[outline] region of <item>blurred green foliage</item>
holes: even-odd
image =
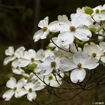
[[[4,52],[7,47],[10,46],[10,45],[15,47],[16,48],[20,46],[25,46],[27,49],[30,48],[38,49],[44,47],[44,49],[46,44],[47,46],[48,40],[47,42],[43,41],[41,41],[35,44],[34,45],[33,40],[32,38],[34,33],[37,29],[37,25],[39,20],[44,18],[45,16],[49,16],[51,21],[56,19],[57,15],[62,14],[60,15],[65,14],[69,16],[70,16],[70,13],[75,13],[76,9],[76,8],[86,6],[94,7],[101,4],[104,4],[105,2],[104,0],[40,0],[40,4],[36,4],[38,3],[38,0],[0,0],[0,105],[35,105],[35,103],[30,103],[32,102],[27,101],[26,97],[20,98],[22,99],[17,99],[13,98],[11,101],[7,102],[5,102],[1,97],[5,90],[6,92],[6,88],[5,86],[6,82],[9,78],[9,77],[13,75],[11,72],[11,68],[10,65],[6,66],[3,66],[3,60],[5,57]],[[77,105],[75,101],[79,102],[78,103],[78,105],[90,105],[95,101],[105,101],[104,96],[105,98],[105,86],[101,88],[103,89],[95,89],[89,92],[88,94],[89,96],[91,93],[91,98],[87,97],[87,94],[83,95],[86,98],[80,99],[82,100],[76,101],[79,99],[73,99],[75,100],[65,103],[68,105],[72,105],[72,103],[74,103],[73,105]],[[45,96],[44,93],[42,96],[40,92],[39,91],[37,100],[41,102],[42,104],[43,105],[43,103],[47,103],[55,100],[56,98],[52,95]],[[49,105],[58,105],[54,103]],[[64,105],[64,103],[60,103],[59,105],[60,105]],[[104,93],[102,94],[99,93]],[[37,14],[36,12],[37,10]],[[49,102],[48,100],[49,98]]]

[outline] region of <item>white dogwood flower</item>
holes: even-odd
[[[15,52],[14,49],[11,45],[5,52],[6,55],[10,57],[5,58],[4,63],[5,64],[7,64],[11,61],[15,60],[16,58],[21,59],[23,56],[25,48],[23,47],[19,47],[18,50],[17,48]]]
[[[78,8],[77,13],[73,14],[71,14],[71,17],[72,23],[76,25],[77,26],[83,26],[84,25],[89,26],[93,24],[93,20],[92,20],[91,16],[85,13],[84,14],[84,10],[79,10]]]
[[[16,98],[23,96],[23,95],[27,93],[25,91],[22,87],[26,84],[27,80],[23,79],[20,79],[17,83],[16,80],[14,77],[11,77],[9,81],[8,81],[6,85],[9,89],[10,87],[10,89],[6,91],[3,95],[3,98],[7,101],[9,101],[12,97],[14,94]],[[21,94],[19,94],[20,91]]]
[[[37,63],[37,61],[42,59],[43,57],[43,56],[40,52],[41,50],[37,52],[34,51],[36,50],[31,49],[27,51],[22,52],[24,53],[23,56],[18,59],[16,59],[13,63],[12,61],[12,65],[14,68],[19,67],[26,67],[28,64]]]
[[[59,32],[61,32],[58,36],[58,37],[57,41],[60,42],[60,41],[64,43],[65,45],[69,45],[69,44],[73,43],[75,37],[80,40],[83,41],[88,41],[89,39],[92,35],[92,34],[87,28],[81,27],[77,25],[75,25],[75,23],[69,21],[67,22],[63,22],[61,27],[61,31]]]
[[[89,56],[96,58],[99,60],[103,52],[102,51],[101,47],[98,45],[94,43],[89,43],[91,44],[85,44],[83,50],[83,51],[88,53]]]
[[[35,42],[41,39],[45,39],[49,33],[50,31],[49,32],[49,27],[48,23],[49,21],[49,17],[45,17],[44,19],[39,22],[38,27],[42,28],[36,32],[35,33],[33,37],[33,38]]]
[[[64,73],[61,72],[59,72],[59,74],[60,76],[59,77],[57,73],[56,74],[51,73],[51,74],[45,76],[44,81],[47,84],[53,87],[59,87],[62,84],[62,79],[64,77]],[[60,77],[61,76],[61,77]]]
[[[6,57],[4,60],[4,65],[6,65],[10,62],[14,60],[16,58],[15,54],[14,47],[10,46],[11,47],[7,47],[9,48],[5,50],[5,55],[10,57]]]
[[[64,22],[68,21],[68,17],[65,15],[58,15],[58,20],[56,20],[50,23],[49,26],[49,30],[52,32],[59,32],[61,30],[60,27],[62,24],[62,22]]]
[[[93,11],[94,11],[92,15],[94,19],[96,22],[100,22],[105,20],[105,10],[104,12],[105,8],[105,5],[101,6],[103,5],[100,5],[98,6],[94,8],[93,7]]]
[[[27,93],[27,99],[30,101],[35,100],[37,96],[36,91],[42,90],[44,87],[42,84],[37,81],[34,83],[30,82],[25,85],[24,87]]]
[[[34,99],[38,96],[37,95],[35,91],[35,85],[32,83],[27,83],[24,87],[27,92],[27,98],[29,101],[36,100]]]
[[[39,64],[39,67],[40,69],[45,71],[44,75],[47,75],[51,73],[54,69],[58,69],[59,67],[59,58],[55,58],[50,56],[46,58],[43,63]]]
[[[26,73],[25,72],[22,68],[18,67],[16,68],[12,68],[12,72],[15,74],[20,75],[27,77],[28,77],[30,76]]]
[[[105,63],[105,42],[100,42],[99,45],[102,50],[102,52],[101,61]]]
[[[24,59],[24,52],[25,52],[25,48],[24,47],[20,47],[15,51],[15,55],[17,59],[12,62],[12,66],[15,68],[17,67],[21,67],[22,65],[25,65],[25,63],[22,64],[22,62],[25,62],[25,59]],[[23,61],[21,62],[21,61]]]
[[[72,82],[74,83],[81,82],[83,81],[86,74],[85,68],[86,69],[90,69],[88,70],[94,69],[99,65],[98,60],[94,58],[91,58],[88,56],[89,55],[83,52],[76,52],[73,57],[73,59],[69,59],[71,60],[64,58],[61,59],[61,64],[59,69],[64,72],[66,72],[72,70],[73,70],[71,73],[70,77]]]

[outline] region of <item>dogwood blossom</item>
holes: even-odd
[[[40,86],[42,85],[39,84],[39,82],[35,82],[35,83],[30,82],[28,83],[24,86],[24,87],[26,91],[28,101],[29,100],[30,101],[35,100],[35,99],[37,96],[36,91],[42,90],[44,88]]]
[[[92,43],[88,44],[85,44],[84,47],[84,52],[87,52],[89,56],[99,59],[100,59],[100,58],[102,54],[102,50],[100,46],[95,44],[96,43]]]
[[[6,65],[10,62],[14,60],[16,58],[14,49],[11,45],[10,47],[7,47],[9,48],[5,50],[5,55],[9,56],[10,57],[6,57],[4,61],[4,65]]]
[[[8,81],[6,85],[9,89],[10,87],[10,89],[6,91],[3,95],[3,98],[7,101],[9,101],[12,97],[14,94],[16,98],[20,97],[25,94],[25,91],[22,87],[26,84],[27,80],[23,79],[19,80],[16,84],[16,79],[13,77],[11,77],[9,81]],[[17,93],[20,92],[21,94],[21,95]]]
[[[91,58],[88,56],[89,55],[83,52],[77,52],[73,55],[73,59],[69,59],[71,60],[64,58],[61,59],[61,64],[59,69],[64,72],[66,72],[72,70],[73,70],[71,73],[70,77],[72,82],[77,83],[78,82],[82,82],[83,81],[86,74],[86,73],[85,69],[89,69],[90,70],[95,68],[99,65],[98,60],[94,58]]]
[[[35,42],[39,40],[40,39],[45,39],[46,38],[50,31],[49,32],[49,27],[48,23],[49,21],[49,17],[45,17],[44,19],[39,22],[38,27],[42,28],[38,31],[36,32],[35,33],[33,38]]]
[[[105,8],[105,5],[102,6],[100,5],[94,8],[93,9],[94,13],[92,14],[95,21],[100,22],[100,21],[104,21],[105,19],[105,10],[104,12]]]
[[[54,69],[58,69],[59,67],[59,58],[49,57],[47,57],[44,62],[39,65],[39,67],[40,69],[45,71],[44,75],[47,75],[51,73]]]
[[[74,83],[83,82],[86,76],[88,70],[100,70],[99,68],[105,66],[105,12],[105,5],[100,5],[98,6],[93,8],[86,6],[87,7],[77,8],[76,13],[72,13],[69,18],[65,15],[58,15],[57,19],[51,22],[49,22],[49,18],[48,16],[46,17],[38,23],[39,30],[34,34],[33,39],[35,43],[41,39],[44,39],[49,38],[49,44],[46,46],[44,46],[44,49],[40,49],[40,45],[38,51],[30,48],[31,49],[26,50],[24,46],[19,47],[15,51],[13,46],[7,47],[9,48],[5,50],[5,55],[7,56],[4,60],[4,65],[6,65],[10,62],[12,68],[12,72],[14,76],[17,75],[22,78],[21,79],[17,81],[14,77],[12,77],[8,80],[6,85],[9,90],[7,90],[3,95],[3,99],[4,97],[5,101],[9,101],[14,95],[16,97],[14,98],[19,98],[25,95],[29,101],[32,101],[36,99],[37,95],[37,91],[43,90],[44,88],[48,87],[60,89],[59,87],[62,85],[65,85],[65,83],[69,83],[73,82]],[[63,89],[67,89],[65,88],[60,88]],[[71,88],[71,83],[70,86]]]
[[[64,73],[61,72],[59,73],[60,75],[59,77],[57,73],[56,74],[51,73],[51,74],[45,76],[44,80],[46,84],[50,85],[51,87],[59,87],[62,84],[62,79],[64,77]],[[62,76],[60,77],[60,76]],[[62,78],[61,77],[62,77]]]
[[[61,32],[58,36],[58,39],[56,40],[63,42],[64,42],[65,45],[69,45],[69,44],[73,43],[75,37],[80,40],[84,41],[88,41],[90,39],[88,38],[92,36],[91,32],[86,28],[82,27],[81,27],[77,25],[72,21],[71,22],[69,21],[65,22],[63,22],[61,28]]]

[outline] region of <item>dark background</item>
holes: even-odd
[[[49,16],[51,21],[55,20],[57,17],[57,15],[61,15],[66,14],[69,18],[70,14],[71,13],[75,13],[77,8],[79,7],[88,6],[94,7],[98,5],[101,5],[105,3],[105,0],[0,0],[0,98],[6,89],[5,84],[9,77],[13,75],[11,72],[11,68],[10,65],[6,66],[7,67],[3,66],[3,60],[5,56],[4,53],[5,49],[9,47],[7,46],[13,46],[16,48],[15,49],[21,46],[25,46],[27,50],[28,49],[33,48],[36,50],[45,47],[46,44],[45,41],[40,41],[36,43],[33,42],[33,36],[34,32],[38,30],[38,29],[37,25],[40,20],[47,16]],[[88,92],[83,93],[80,98],[76,98],[69,102],[66,102],[67,105],[92,105],[92,102],[100,101],[105,102],[105,86],[101,86],[103,87],[97,88]],[[11,101],[7,102],[3,101],[1,97],[0,100],[0,105],[33,105],[31,104],[35,105],[35,103],[28,102],[26,98],[18,99],[14,99],[14,97]],[[48,97],[52,100],[54,98],[51,94],[51,96],[45,97],[39,96],[38,99],[40,101],[43,103],[43,102],[48,101]],[[61,104],[56,104],[59,105],[64,105],[64,103],[59,103]],[[54,104],[50,104],[52,105],[56,105],[55,102]]]

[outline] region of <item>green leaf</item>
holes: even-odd
[[[68,78],[70,74],[71,73],[67,72],[65,74]]]
[[[87,25],[83,25],[84,28],[88,28],[88,26]]]
[[[102,25],[102,26],[98,28],[97,32],[98,32],[104,28],[105,28],[105,25]]]
[[[94,28],[89,28],[90,31],[95,33],[96,31],[96,29]]]
[[[37,64],[30,64],[23,69],[26,70],[33,71],[37,66]]]
[[[105,10],[101,10],[101,12],[105,12]]]
[[[46,49],[53,50],[54,47],[52,47],[48,45],[46,48]]]
[[[91,15],[93,12],[92,8],[87,6],[84,8],[84,12],[87,14]]]

